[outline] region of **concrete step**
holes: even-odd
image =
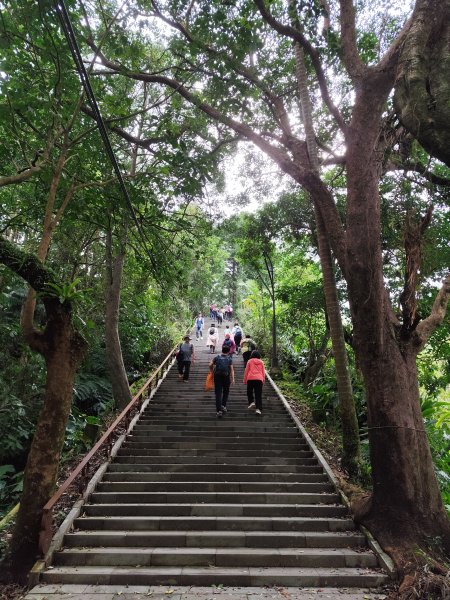
[[[227,422],[236,425],[244,425],[250,429],[259,424],[270,425],[278,427],[291,426],[293,421],[288,417],[272,415],[266,407],[266,412],[263,411],[261,415],[256,414],[254,410],[250,410],[236,412],[233,408],[227,406],[227,413],[223,417],[221,423]],[[199,413],[190,413],[182,414],[178,413],[159,415],[153,415],[139,423],[139,427],[146,427],[162,423],[172,423],[181,424],[188,423],[192,425],[200,424],[204,426],[210,425],[217,422],[216,409],[216,405],[212,404],[207,411]]]
[[[209,417],[215,408],[215,398],[211,398],[207,403],[191,402],[187,405],[184,401],[174,402],[169,401],[169,404],[162,406],[151,406],[142,413],[143,420],[152,420],[155,416],[168,418],[177,417],[194,417],[201,419],[205,417]],[[226,407],[230,409],[230,415],[240,416],[242,419],[255,418],[255,412],[254,408],[248,408],[247,399],[243,399],[238,402],[234,399],[230,399]],[[280,419],[288,421],[292,420],[290,414],[278,404],[268,402],[263,400],[263,407],[265,411],[264,417],[268,419]]]
[[[266,467],[273,465],[298,465],[317,464],[317,459],[314,457],[298,457],[286,458],[282,456],[268,456],[264,457],[256,456],[245,456],[245,453],[236,456],[216,455],[185,456],[175,455],[166,456],[154,455],[126,455],[118,454],[115,458],[116,463],[160,464],[195,464],[195,463],[220,465],[225,464],[233,465],[245,463],[248,466],[260,464]],[[218,471],[221,468],[217,467]]]
[[[365,536],[356,531],[341,532],[279,531],[233,531],[227,530],[203,531],[199,530],[193,531],[160,531],[79,531],[65,535],[65,547],[91,547],[146,547],[146,548],[159,546],[170,547],[209,548],[238,547],[259,548],[363,548],[366,544]]]
[[[354,530],[355,526],[351,518],[345,517],[338,518],[326,517],[322,518],[318,517],[238,517],[234,516],[222,517],[214,517],[165,516],[149,517],[126,516],[116,517],[111,516],[103,517],[85,517],[76,518],[74,525],[75,530],[117,530],[136,531],[169,530],[204,530],[209,531],[224,530],[247,531],[345,531]]]
[[[128,502],[149,504],[156,503],[179,503],[186,502],[191,503],[202,502],[210,504],[214,503],[270,504],[331,504],[339,502],[339,495],[335,493],[279,493],[275,492],[267,493],[249,492],[245,493],[241,492],[167,492],[94,492],[91,496],[92,503],[124,503]]]
[[[146,432],[163,432],[180,431],[203,436],[208,435],[215,436],[218,432],[222,435],[231,432],[235,434],[245,433],[251,437],[253,432],[272,435],[276,433],[283,435],[283,432],[298,434],[294,426],[277,426],[261,420],[256,420],[249,425],[248,423],[236,424],[229,420],[226,417],[219,419],[215,417],[207,425],[202,422],[192,423],[173,423],[173,421],[151,425],[140,425],[138,421],[133,430],[133,431]]]
[[[109,472],[185,472],[196,472],[221,474],[225,475],[232,472],[245,473],[249,472],[253,473],[257,472],[263,475],[267,473],[273,474],[280,473],[323,473],[322,467],[316,462],[306,459],[295,465],[278,464],[280,463],[268,464],[220,464],[220,470],[216,463],[210,462],[206,464],[201,462],[197,463],[192,462],[181,464],[171,462],[167,463],[152,464],[135,461],[122,462],[116,461],[107,466]]]
[[[261,433],[253,430],[248,432],[241,432],[236,435],[236,432],[220,431],[218,435],[213,438],[223,442],[233,440],[241,441],[267,442],[296,443],[305,444],[304,439],[296,432],[289,432]],[[177,441],[181,440],[196,441],[207,441],[211,439],[208,435],[203,436],[195,432],[187,432],[183,430],[173,431],[163,431],[159,433],[153,433],[149,436],[148,432],[141,432],[135,427],[128,437],[129,440],[142,439],[152,441]]]
[[[360,568],[331,569],[327,568],[275,568],[253,567],[230,568],[220,567],[134,567],[130,568],[110,567],[56,567],[43,573],[43,583],[73,584],[120,585],[134,584],[132,585],[182,585],[209,586],[213,585],[238,586],[327,587],[376,587],[386,583],[387,577],[382,572]]]
[[[56,554],[54,564],[76,566],[86,565],[97,566],[117,566],[122,567],[139,565],[143,567],[148,566],[194,566],[239,567],[243,565],[251,567],[346,568],[344,567],[377,568],[377,563],[374,555],[368,552],[363,552],[345,548],[334,549],[322,548],[293,549],[279,548],[200,548],[144,547],[127,548],[119,547],[107,548],[68,548]]]
[[[313,492],[317,493],[330,492],[334,491],[333,485],[328,482],[319,483],[263,482],[194,482],[190,481],[182,482],[122,482],[102,482],[97,486],[96,491],[112,493],[121,492],[203,492],[248,493],[300,493]]]
[[[215,407],[215,399],[211,399],[209,403],[204,405],[194,404],[187,406],[180,403],[176,405],[172,404],[161,407],[157,407],[153,406],[142,414],[142,419],[147,420],[157,417],[193,417],[202,418],[210,415],[210,413]],[[230,406],[230,415],[238,415],[242,418],[255,417],[255,410],[248,407],[247,402],[237,405],[234,401]],[[291,420],[290,416],[285,410],[278,407],[273,404],[273,406],[266,402],[264,406],[267,412],[267,418],[274,419],[286,419]]]
[[[228,517],[280,517],[311,517],[336,518],[349,516],[347,508],[338,504],[304,504],[300,505],[292,504],[243,504],[231,503],[227,504],[221,503],[208,504],[203,502],[199,503],[188,503],[184,502],[180,504],[156,503],[149,504],[133,503],[128,499],[126,503],[119,504],[115,503],[90,504],[84,505],[84,514],[91,516],[163,516]]]
[[[260,473],[228,473],[225,478],[222,473],[198,473],[180,472],[182,473],[170,472],[166,473],[162,472],[157,473],[139,472],[113,472],[107,471],[103,478],[103,482],[123,482],[127,481],[138,482],[183,482],[187,481],[198,482],[240,482],[244,481],[249,482],[279,482],[286,483],[327,482],[329,481],[326,475],[322,473],[265,473],[263,478]]]
[[[273,449],[283,451],[307,451],[311,452],[306,443],[301,444],[296,441],[291,442],[287,441],[283,442],[275,440],[267,441],[267,443],[251,441],[250,439],[244,441],[236,438],[226,441],[211,440],[191,441],[182,439],[175,441],[157,440],[145,438],[138,440],[134,439],[134,437],[130,437],[122,446],[122,448],[167,449],[196,449],[233,450],[242,449],[246,451],[255,450]]]
[[[287,450],[268,447],[264,450],[249,450],[241,447],[228,449],[224,448],[199,448],[201,449],[186,448],[182,449],[178,448],[146,448],[131,446],[126,446],[118,451],[117,456],[138,456],[142,455],[161,456],[180,456],[184,457],[199,456],[217,456],[221,458],[226,457],[243,457],[247,458],[254,457],[258,457],[262,459],[266,457],[301,458],[309,458],[314,456],[311,450]]]

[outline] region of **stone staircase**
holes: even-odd
[[[290,586],[351,587],[365,588],[382,585],[388,577],[379,569],[376,556],[367,549],[365,537],[356,529],[338,495],[287,411],[268,383],[264,388],[263,413],[260,417],[247,409],[242,358],[235,357],[236,385],[232,387],[226,415],[221,419],[216,418],[213,392],[202,391],[210,357],[203,341],[195,343],[197,358],[188,383],[181,382],[173,368],[129,435],[84,508],[83,514],[75,520],[73,530],[65,536],[63,548],[54,555],[53,565],[41,575],[45,584],[160,585]]]

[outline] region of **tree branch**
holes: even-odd
[[[253,69],[248,68],[241,63],[238,64],[235,60],[223,51],[219,51],[208,44],[193,36],[186,26],[178,21],[169,18],[163,15],[156,2],[152,0],[152,4],[154,9],[154,14],[168,25],[180,32],[188,42],[194,44],[199,47],[211,57],[218,58],[226,61],[231,67],[234,72],[237,73],[250,83],[256,86],[264,95],[268,104],[284,134],[288,136],[292,135],[288,114],[281,98],[272,92],[271,88],[262,82],[256,75]]]
[[[424,233],[431,221],[434,206],[431,204],[428,208],[424,216],[419,221],[413,216],[409,215],[405,224],[404,243],[406,259],[404,283],[404,288],[400,297],[400,301],[403,317],[402,332],[406,335],[416,327],[419,319],[417,316],[417,299],[416,295],[418,274],[422,260],[422,239]]]
[[[285,150],[276,147],[269,143],[259,134],[248,125],[225,115],[211,105],[203,101],[198,94],[191,92],[180,82],[171,78],[163,76],[140,72],[131,71],[122,65],[106,58],[103,54],[99,53],[99,56],[104,64],[109,68],[125,76],[135,80],[153,83],[157,83],[171,88],[203,112],[215,120],[222,123],[244,137],[251,141],[269,156],[286,172],[297,178],[302,177],[304,169],[301,165],[296,164]]]
[[[312,64],[317,76],[317,79],[323,100],[327,107],[330,113],[335,119],[341,130],[345,133],[347,126],[339,110],[332,100],[328,91],[325,74],[323,70],[319,55],[317,51],[301,32],[289,25],[285,25],[275,19],[265,5],[264,0],[254,0],[264,20],[277,32],[299,43],[310,57]]]
[[[44,266],[40,260],[33,254],[25,252],[19,249],[5,238],[0,235],[0,263],[3,264],[21,277],[26,281],[37,291],[45,294],[48,290],[46,286],[50,283],[57,283],[57,278],[53,271],[49,268]]]
[[[397,156],[395,156],[394,160],[389,161],[386,166],[386,171],[410,171],[418,173],[424,177],[428,181],[433,184],[445,187],[450,187],[450,178],[443,177],[439,175],[435,174],[428,170],[426,166],[420,163],[409,161],[402,161],[400,156],[398,162],[396,161]]]
[[[43,163],[37,163],[36,165],[31,167],[20,173],[14,175],[8,176],[0,177],[0,188],[7,185],[23,183],[24,182],[31,178],[34,174],[38,172],[42,169]]]
[[[445,317],[450,296],[450,274],[448,274],[444,280],[440,289],[435,299],[430,315],[418,324],[416,331],[418,343],[417,344],[417,352],[419,352],[424,346],[436,328],[441,324]]]
[[[366,72],[367,68],[362,61],[359,54],[357,46],[355,12],[354,4],[352,0],[340,0],[341,34],[341,38],[343,53],[343,57],[344,63],[349,74],[353,81],[360,80]]]

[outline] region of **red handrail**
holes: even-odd
[[[39,548],[41,553],[45,556],[50,546],[51,540],[53,536],[53,509],[56,503],[67,490],[74,481],[86,467],[92,458],[109,439],[114,431],[124,418],[130,416],[130,411],[141,402],[143,395],[156,379],[157,383],[161,372],[173,358],[180,344],[177,344],[133,398],[95,445],[82,460],[71,474],[44,506],[41,523],[41,530],[39,536]]]

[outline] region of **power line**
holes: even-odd
[[[145,245],[147,240],[135,212],[119,166],[110,141],[100,110],[85,67],[70,18],[68,11],[63,0],[55,0],[55,8],[58,15],[79,76],[87,97],[92,109],[96,123],[104,145],[106,152],[115,172],[119,185],[140,235]],[[147,251],[153,263],[153,259],[147,248]]]

